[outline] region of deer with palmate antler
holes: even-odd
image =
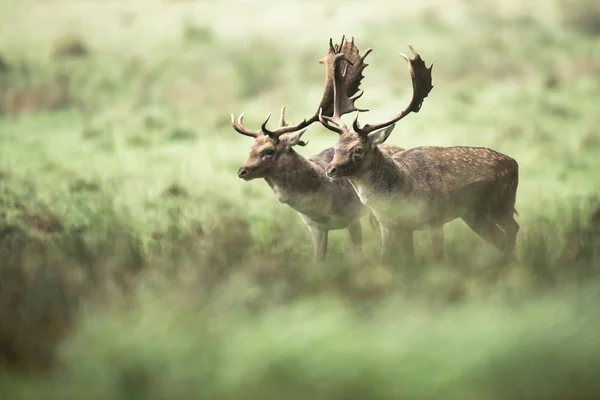
[[[380,151],[378,145],[386,141],[398,121],[412,112],[417,113],[432,88],[431,65],[428,69],[419,54],[409,45],[413,54],[411,58],[401,54],[407,60],[413,88],[412,98],[405,109],[389,120],[378,124],[360,126],[358,110],[352,126],[347,126],[341,118],[347,99],[342,87],[345,66],[348,62],[342,53],[334,56],[334,110],[332,116],[321,113],[320,121],[326,128],[339,134],[333,159],[327,167],[327,175],[333,179],[349,179],[363,203],[371,208],[380,225],[382,238],[382,261],[388,265],[401,256],[414,259],[413,230],[429,230],[435,258],[442,259],[444,242],[443,225],[457,218],[462,218],[473,231],[504,253],[506,259],[513,253],[519,226],[513,217],[518,181],[518,164],[514,159],[488,148],[459,146],[445,147],[431,146],[417,147],[389,156]]]
[[[263,177],[276,195],[279,201],[288,205],[297,212],[312,234],[314,256],[317,261],[324,260],[327,250],[329,230],[348,229],[355,254],[362,257],[362,231],[360,219],[370,211],[361,203],[354,189],[348,181],[344,179],[333,181],[326,176],[326,167],[333,160],[334,148],[329,148],[307,159],[294,150],[294,146],[302,146],[306,144],[301,139],[307,127],[318,120],[319,112],[326,115],[333,113],[333,60],[336,54],[344,54],[346,59],[351,63],[346,70],[345,79],[338,81],[338,93],[343,92],[347,102],[344,113],[358,110],[353,106],[359,90],[363,69],[367,66],[353,43],[342,38],[341,44],[335,46],[330,39],[330,49],[320,62],[325,65],[327,71],[325,88],[322,99],[314,115],[295,125],[288,124],[285,120],[285,107],[282,108],[279,127],[272,130],[267,127],[270,115],[262,124],[261,128],[255,131],[245,128],[243,124],[243,112],[236,121],[231,115],[233,128],[240,134],[254,138],[248,159],[238,171],[238,176],[247,181]],[[383,145],[381,150],[389,155],[404,149],[398,146]]]

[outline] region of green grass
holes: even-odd
[[[0,388],[9,398],[186,399],[290,398],[347,399],[549,399],[590,398],[600,390],[596,377],[600,371],[599,313],[600,231],[589,218],[599,205],[600,102],[598,12],[594,2],[551,0],[494,3],[459,0],[408,4],[383,0],[340,5],[336,2],[162,2],[142,6],[123,2],[28,2],[2,1],[0,17]],[[409,97],[409,76],[400,55],[410,42],[434,68],[433,89],[420,112],[402,121],[388,142],[404,145],[486,145],[516,158],[521,169],[517,203],[521,228],[515,262],[499,268],[499,254],[459,221],[446,225],[446,259],[439,264],[429,260],[426,234],[417,234],[418,262],[393,271],[377,264],[379,234],[364,221],[366,262],[351,259],[346,232],[332,231],[327,262],[313,264],[309,232],[292,210],[278,203],[265,182],[242,182],[234,173],[246,158],[250,140],[232,131],[228,114],[246,112],[246,126],[257,126],[267,114],[287,104],[289,120],[297,121],[313,112],[322,90],[323,68],[317,62],[326,50],[329,37],[339,40],[342,34],[354,35],[359,49],[372,48],[359,106],[373,110],[362,117],[365,124],[396,113]],[[333,144],[336,136],[316,124],[304,135],[310,144],[297,150],[307,156]]]

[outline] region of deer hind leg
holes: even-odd
[[[511,210],[510,216],[499,219],[497,223],[506,233],[505,236],[506,237],[505,242],[504,256],[505,262],[508,262],[513,256],[516,244],[517,235],[520,229],[519,225],[514,218],[513,212]]]
[[[358,258],[363,258],[363,240],[362,229],[360,221],[356,221],[355,223],[351,224],[348,228],[350,239],[352,245],[353,251],[354,256]]]
[[[381,253],[381,258],[382,264],[391,266],[395,263],[399,263],[403,261],[409,262],[413,262],[415,258],[413,236],[413,232],[409,230],[399,229],[394,229],[380,225],[382,246]]]
[[[327,251],[328,243],[328,231],[310,226],[309,225],[309,229],[312,235],[313,248],[315,260],[319,262],[324,260]]]
[[[515,247],[517,234],[519,230],[519,226],[511,214],[510,217],[501,217],[484,213],[472,214],[463,218],[469,227],[485,240],[493,245],[499,250],[503,252],[505,261],[508,261],[511,257]]]
[[[429,237],[432,248],[433,259],[438,261],[444,259],[444,238],[443,225],[438,226],[430,227],[429,232]]]

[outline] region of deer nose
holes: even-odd
[[[329,166],[327,170],[327,176],[330,177],[335,177],[339,171],[339,170],[337,167],[333,166]]]
[[[248,173],[248,169],[247,169],[243,167],[238,170],[238,177],[240,178],[244,178]]]

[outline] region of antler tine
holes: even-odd
[[[262,124],[261,127],[262,132],[272,138],[278,140],[281,135],[288,133],[297,131],[306,128],[318,120],[318,113],[315,113],[314,115],[307,119],[306,118],[299,123],[295,125],[287,125],[285,122],[285,105],[282,109],[282,112],[280,122],[280,126],[273,130],[268,129],[266,125],[270,119],[271,113],[267,118]]]
[[[236,123],[233,112],[231,115],[231,123],[234,129],[239,133],[243,135],[255,138],[259,135],[257,134],[259,133],[251,131],[247,129],[243,126],[243,121],[244,113],[242,112],[238,118],[238,119],[237,123]]]
[[[428,68],[418,52],[409,44],[408,46],[413,54],[412,59],[402,53],[399,54],[407,60],[412,81],[413,92],[412,97],[407,107],[397,115],[388,121],[372,125],[367,124],[361,128],[356,118],[353,123],[353,128],[356,133],[362,136],[367,136],[370,132],[384,128],[397,122],[412,112],[418,113],[424,100],[433,88],[431,75],[433,64]]]
[[[361,90],[354,95],[355,96],[350,97],[350,100],[355,101],[362,97],[364,95],[364,91],[362,90]],[[371,110],[364,108],[358,108],[357,106],[355,111],[363,112],[367,112]]]
[[[266,118],[261,125],[261,131],[266,135],[276,140],[277,136],[274,131],[269,130],[266,126],[272,115],[270,111]]]
[[[321,123],[323,125],[330,130],[331,130],[341,135],[344,131],[338,124],[339,122],[333,118],[332,117],[324,116],[322,113],[322,107],[321,109],[320,107],[318,116]]]
[[[280,118],[279,126],[282,127],[286,126],[287,125],[285,119],[285,114],[286,108],[285,104],[282,108]]]
[[[372,48],[368,48],[362,56],[360,56],[360,60],[363,61],[373,50]],[[365,64],[365,66],[368,66],[368,64]]]

